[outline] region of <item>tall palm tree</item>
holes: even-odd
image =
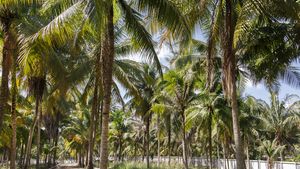
[[[0,98],[0,130],[2,125],[4,114],[8,114],[8,107],[7,103],[9,95],[8,81],[11,64],[16,47],[16,40],[13,34],[14,26],[15,26],[13,22],[17,19],[17,15],[14,11],[15,7],[16,4],[6,4],[5,2],[1,4],[0,3],[1,19],[2,20],[0,20],[3,33],[3,37],[4,41],[2,55],[3,59],[2,60],[2,68]]]
[[[237,71],[236,65],[237,61],[236,56],[233,50],[234,37],[235,27],[236,24],[234,20],[234,2],[231,0],[225,0],[224,21],[224,29],[222,41],[223,45],[223,50],[224,52],[222,70],[223,68],[223,85],[225,93],[225,96],[229,99],[232,110],[232,116],[233,132],[236,151],[237,169],[244,169],[245,167],[244,156],[244,152],[241,137],[239,122],[239,113],[237,99],[236,76],[236,69]]]

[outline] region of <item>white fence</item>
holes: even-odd
[[[235,169],[236,167],[236,160],[234,159],[229,159],[223,160],[225,159],[219,159],[221,160],[214,159],[213,162],[213,166],[214,168],[223,169]],[[275,161],[271,164],[273,164],[273,169],[300,169],[300,162]],[[250,166],[250,169],[268,169],[268,165],[267,161],[263,160],[250,160],[248,164],[248,161],[245,161],[246,167]],[[199,166],[208,166],[209,164],[207,160],[207,159],[199,157],[194,157],[189,159],[189,162],[190,166],[198,167]],[[171,163],[182,163],[182,157],[172,156],[170,159]],[[168,163],[169,159],[168,157],[162,156],[164,157],[160,157],[160,162],[163,163]],[[158,162],[158,158],[156,157],[151,158],[150,156],[150,160],[153,162]],[[143,159],[139,158],[137,159],[141,160]],[[146,160],[145,158],[144,161]]]

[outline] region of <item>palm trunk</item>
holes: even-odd
[[[95,128],[96,121],[95,119],[98,114],[98,87],[99,75],[100,71],[99,73],[100,60],[100,55],[97,56],[96,64],[95,64],[96,66],[97,74],[94,86],[94,95],[92,109],[90,123],[89,143],[88,152],[88,162],[87,169],[92,169],[94,168],[93,161],[93,155],[95,140],[95,134],[96,126]]]
[[[101,147],[100,168],[103,169],[107,169],[109,164],[108,157],[109,154],[108,149],[109,151],[108,144],[108,132],[109,116],[111,101],[112,78],[112,74],[114,58],[114,30],[113,19],[114,15],[112,2],[110,2],[110,3],[107,9],[108,9],[107,21],[104,45],[102,49],[103,63],[103,88],[104,93],[103,108],[102,122],[101,143]]]
[[[39,166],[40,160],[40,151],[41,153],[40,145],[41,129],[41,121],[42,117],[41,117],[42,115],[41,106],[39,106],[38,116],[37,119],[37,139],[36,137],[37,141],[36,139],[37,148],[37,152],[36,165],[36,169],[38,169],[41,167]]]
[[[89,159],[88,158],[88,144],[86,148],[85,146],[85,165],[83,166],[87,167]]]
[[[184,111],[182,113],[182,130],[183,134],[182,139],[182,144],[183,158],[184,168],[187,169],[188,169],[188,163],[187,150],[186,137],[185,124],[186,126],[185,122],[185,118]]]
[[[150,145],[149,147],[150,143],[150,115],[149,115],[146,120],[146,159],[147,169],[151,168],[150,167],[150,158],[149,160],[150,156]]]
[[[209,147],[209,169],[212,169],[213,165],[212,158],[212,125],[211,127],[212,123],[212,112],[210,109],[209,120],[208,131],[208,135],[209,139],[208,137]]]
[[[143,163],[145,161],[146,149],[146,131],[144,132],[143,141],[143,148],[142,161]]]
[[[269,156],[267,160],[268,165],[268,169],[272,169],[273,167],[273,162],[271,158]]]
[[[81,157],[82,159],[81,149],[79,152],[78,159],[78,163],[79,167],[82,167],[82,162]]]
[[[14,50],[12,42],[13,36],[11,32],[10,31],[10,21],[5,22],[7,23],[3,23],[4,41],[3,51],[2,58],[2,72],[1,79],[0,98],[0,132],[2,128],[3,119],[4,115],[8,113],[8,103],[7,103],[9,95],[9,89],[8,85],[9,81],[9,76],[10,64],[12,57],[13,59],[13,54]]]
[[[246,151],[247,157],[247,169],[250,169],[251,165],[250,164],[249,149],[249,138],[247,137]]]
[[[12,138],[10,154],[11,155],[10,164],[10,169],[15,169],[16,167],[15,163],[16,159],[16,143],[17,135],[16,130],[17,126],[16,121],[16,97],[17,93],[16,76],[16,58],[15,56],[13,57],[12,72],[11,76],[12,76],[11,80],[12,92],[12,100],[11,111],[11,115],[12,123],[11,121],[12,129]]]
[[[20,155],[19,164],[17,165],[22,166],[23,164],[23,160],[24,156],[23,158],[24,154],[24,143],[22,142],[24,142],[22,139],[21,146],[21,150]],[[19,168],[21,168],[20,166]]]
[[[227,169],[226,164],[226,156],[227,158],[226,153],[226,149],[225,144],[226,143],[222,142],[223,154],[224,161],[223,165],[224,169]]]
[[[53,139],[54,146],[55,148],[53,152],[53,160],[52,160],[54,165],[56,165],[57,151],[58,142],[59,134],[59,130],[57,126],[55,136]],[[58,122],[59,124],[59,118],[57,118]],[[57,117],[59,117],[59,114],[57,114]]]
[[[217,131],[216,135],[217,133],[217,138],[218,142],[216,143],[217,149],[217,169],[220,169],[221,168],[220,163],[221,158],[220,157],[220,147],[218,146],[220,146],[219,142],[220,144],[219,139],[220,141],[219,134],[219,128],[217,123]]]
[[[29,135],[26,148],[25,159],[25,163],[23,167],[23,169],[27,169],[29,164],[30,164],[31,153],[32,141],[35,128],[35,127],[37,123],[38,109],[39,105],[39,101],[40,100],[36,99],[35,112],[33,123],[33,124],[30,129],[29,134]]]
[[[168,164],[170,167],[171,161],[171,115],[169,115],[169,117],[168,124],[169,122],[168,127]]]
[[[245,165],[242,142],[240,134],[239,117],[237,101],[236,84],[236,60],[235,55],[233,51],[233,44],[234,28],[232,20],[232,1],[230,0],[226,0],[226,10],[225,29],[224,52],[224,56],[223,71],[225,78],[224,76],[223,82],[225,82],[225,92],[231,103],[232,113],[233,133],[236,150],[235,155],[236,153],[237,169],[245,169]]]
[[[207,61],[207,66],[206,85],[206,89],[208,89],[208,91],[213,91],[213,87],[214,73],[215,68],[214,67],[214,55],[215,55],[214,51],[215,41],[214,37],[215,35],[213,34],[214,32],[215,19],[216,5],[215,6],[212,12],[213,12],[211,16],[211,25],[210,32],[208,40],[207,55],[206,59]]]
[[[98,113],[100,113],[99,117],[100,115],[99,120],[99,131],[101,136],[102,121],[103,111],[103,102],[101,99],[100,106],[100,112]],[[101,146],[100,143],[101,145],[101,140],[100,139],[99,150],[99,156],[100,154],[101,150]],[[99,163],[99,167],[101,162],[100,159],[98,163]],[[100,99],[100,93],[99,95],[99,101]]]
[[[119,147],[118,160],[120,163],[122,156],[122,136],[120,136],[119,139]]]
[[[157,134],[158,148],[157,152],[158,160],[158,167],[160,164],[160,138],[159,140],[160,129],[159,124],[160,126],[160,116],[158,113],[157,122]]]

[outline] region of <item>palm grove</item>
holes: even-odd
[[[108,169],[110,156],[116,161],[144,159],[149,168],[151,156],[168,156],[171,164],[171,156],[182,156],[184,169],[189,168],[190,157],[199,156],[209,159],[209,168],[213,168],[213,159],[221,158],[228,159],[233,158],[237,159],[237,169],[246,169],[248,159],[268,159],[270,169],[274,160],[299,160],[299,129],[300,97],[290,94],[283,99],[279,99],[280,84],[286,83],[294,87],[300,87],[300,75],[294,63],[299,61],[300,13],[300,2],[291,0],[164,0],[0,0],[0,11],[2,59],[0,97],[0,155],[2,164],[10,160],[10,168],[29,168],[31,159],[36,159],[35,168],[55,166],[58,159],[76,159],[79,165],[90,169],[97,165],[102,169]],[[267,102],[242,94],[248,81],[264,84],[270,92],[270,100]],[[168,65],[161,65],[157,52],[163,49],[168,51]],[[196,38],[200,31],[206,37],[204,42]]]

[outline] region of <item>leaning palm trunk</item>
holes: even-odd
[[[5,21],[7,22],[3,24],[4,40],[3,52],[2,61],[2,72],[1,79],[0,98],[0,131],[1,131],[3,120],[4,115],[8,113],[8,105],[7,103],[9,95],[9,89],[8,85],[9,81],[8,79],[9,77],[10,63],[13,56],[14,49],[13,48],[13,36],[10,30],[10,21]]]
[[[113,17],[114,15],[112,2],[110,1],[108,8],[106,28],[105,33],[105,37],[102,50],[102,54],[103,60],[102,59],[103,69],[103,89],[104,93],[103,102],[103,107],[102,122],[101,143],[101,147],[100,168],[103,169],[107,169],[108,167],[108,152],[108,132],[109,116],[111,101],[112,78],[112,74],[114,58],[114,32]]]
[[[232,20],[232,1],[230,0],[226,0],[226,12],[224,38],[224,52],[223,71],[224,75],[223,82],[223,87],[225,87],[225,92],[226,96],[230,101],[231,102],[232,114],[233,132],[235,145],[236,149],[236,156],[237,166],[236,164],[237,169],[245,169],[245,165],[242,142],[240,134],[239,120],[237,100],[236,83],[236,60],[235,55],[233,51],[233,42],[234,28]]]
[[[17,93],[16,76],[16,56],[13,56],[12,65],[11,83],[12,89],[11,87],[12,93],[11,91],[12,97],[11,111],[11,115],[12,123],[11,121],[12,127],[12,136],[11,149],[10,156],[11,154],[10,163],[10,169],[15,169],[16,167],[15,163],[16,159],[16,141],[17,137],[16,128],[17,128],[16,123],[16,97]]]
[[[31,152],[32,141],[35,128],[35,127],[37,123],[38,109],[39,105],[39,101],[40,100],[36,99],[36,108],[34,117],[33,124],[30,129],[27,143],[25,155],[25,163],[23,167],[23,169],[27,169],[29,164],[30,164]]]

